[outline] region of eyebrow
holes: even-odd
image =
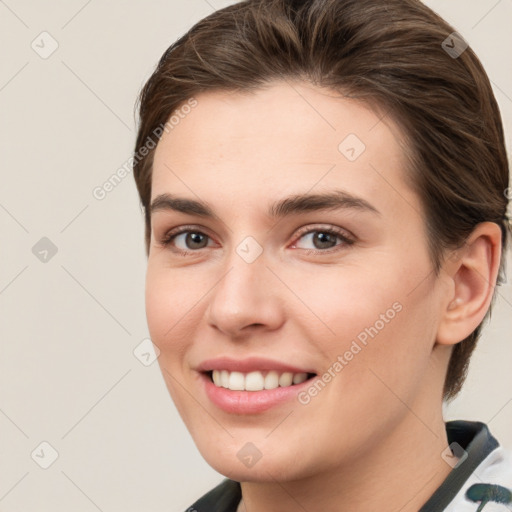
[[[380,215],[379,210],[363,198],[354,195],[342,190],[333,190],[325,193],[309,194],[297,194],[277,201],[270,205],[267,213],[270,218],[281,218],[287,216],[314,211],[341,210],[357,210],[374,214]],[[150,205],[150,214],[160,211],[170,210],[201,217],[219,219],[208,204],[197,200],[175,196],[171,194],[166,193],[157,196]]]

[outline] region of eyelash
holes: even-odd
[[[299,230],[297,236],[297,240],[311,233],[321,233],[333,235],[339,238],[343,242],[327,249],[300,249],[306,252],[306,254],[329,254],[350,246],[354,244],[355,240],[345,234],[345,232],[333,227],[321,228]],[[164,247],[170,247],[174,239],[181,234],[186,233],[194,233],[204,235],[211,239],[207,234],[191,226],[184,226],[176,230],[172,230],[164,235],[160,241],[160,245]],[[182,256],[186,256],[198,253],[202,249],[192,250],[188,250],[172,248],[172,251]]]

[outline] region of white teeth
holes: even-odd
[[[284,387],[292,385],[293,379],[293,373],[289,372],[285,372],[280,376],[279,381],[279,386]]]
[[[268,371],[265,376],[263,372],[257,371],[250,372],[246,374],[239,372],[230,372],[226,370],[213,370],[212,375],[212,380],[217,387],[223,387],[235,391],[257,391],[274,389],[278,387],[286,387],[306,381],[308,377],[308,373],[298,373],[284,372],[280,374],[276,371]]]
[[[220,373],[220,386],[227,388],[229,387],[229,372],[225,370],[222,370]]]
[[[245,388],[245,378],[243,373],[239,372],[231,372],[229,376],[229,389],[234,390],[244,390]]]
[[[249,372],[245,377],[245,390],[250,391],[258,391],[264,389],[264,378],[261,372],[257,371]]]
[[[278,387],[279,387],[279,374],[275,371],[270,371],[266,376],[264,381],[264,385],[265,389],[274,389]]]
[[[293,376],[293,384],[299,384],[307,380],[307,373],[298,373]]]

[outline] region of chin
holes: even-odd
[[[196,443],[201,454],[205,460],[214,470],[230,479],[241,482],[247,481],[256,482],[268,482],[297,480],[307,476],[307,467],[313,467],[308,463],[304,454],[299,449],[295,450],[289,446],[285,447],[287,453],[279,452],[278,446],[272,446],[270,442],[267,447],[263,447],[259,444],[260,450],[256,447],[257,443],[240,443],[231,439],[231,443],[226,443],[219,447],[212,448],[212,438],[209,438],[202,447],[200,443]],[[298,459],[296,453],[300,453],[300,461]],[[265,434],[257,438],[262,440]]]

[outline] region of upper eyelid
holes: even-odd
[[[297,230],[297,236],[301,236],[308,233],[317,231],[321,232],[326,230],[326,232],[331,231],[339,235],[346,235],[347,238],[355,238],[350,231],[349,232],[346,228],[342,228],[337,226],[330,225],[324,224],[326,225],[320,225],[315,226],[307,225]]]
[[[210,230],[206,227],[194,225],[184,225],[178,227],[163,231],[161,238],[167,238],[171,236],[177,236],[184,233],[201,233],[206,235],[212,239],[214,238],[209,233]]]
[[[311,223],[296,229],[297,234],[303,234],[307,233],[311,231],[321,231],[323,230],[328,231],[330,230],[346,232],[349,236],[353,236],[350,231],[345,228],[324,223]],[[198,232],[209,235],[208,232],[210,231],[208,227],[197,225],[184,225],[166,230],[164,230],[163,235],[164,237],[172,233],[176,235],[185,232]]]

